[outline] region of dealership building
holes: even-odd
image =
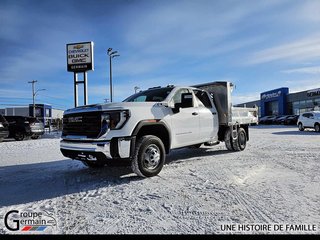
[[[261,117],[271,115],[298,115],[304,112],[316,110],[320,110],[320,88],[299,92],[293,93],[289,93],[289,88],[285,87],[280,88],[261,93],[260,96],[260,100],[253,101],[235,105],[241,107],[253,107],[257,106],[259,109],[259,116]]]

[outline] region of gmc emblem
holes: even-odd
[[[68,118],[68,122],[73,123],[77,123],[82,122],[82,116],[78,116],[80,117],[70,117]]]

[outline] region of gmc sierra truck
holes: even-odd
[[[82,106],[66,110],[63,117],[63,130],[61,138],[60,148],[63,155],[69,158],[79,160],[89,167],[99,167],[125,161],[129,162],[134,173],[142,177],[151,177],[157,175],[161,170],[165,162],[166,155],[173,149],[188,147],[212,146],[224,142],[229,151],[243,151],[249,138],[249,132],[248,125],[257,124],[257,108],[238,108],[232,107],[231,99],[232,83],[228,82],[213,82],[190,87],[177,87],[170,85],[166,87],[157,87],[142,91],[131,96],[119,103],[108,103]]]

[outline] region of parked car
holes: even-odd
[[[9,134],[8,126],[8,122],[6,120],[3,116],[3,115],[0,114],[0,142],[2,142],[4,138],[7,138]]]
[[[275,115],[277,116],[271,116],[264,121],[264,124],[275,124],[275,121],[279,118],[283,116],[279,116]]]
[[[277,115],[279,116],[276,116],[267,120],[267,124],[279,124],[280,123],[280,119],[282,119],[286,116],[281,115]]]
[[[282,121],[281,124],[288,125],[296,125],[297,123],[297,122],[299,115],[292,115],[290,116],[289,116]]]
[[[283,124],[284,120],[290,116],[291,115],[285,115],[283,116],[279,116],[275,119],[273,120],[273,124]]]
[[[269,119],[274,117],[274,115],[269,115],[271,116],[265,116],[260,118],[259,120],[259,124],[267,124],[267,122]]]
[[[304,131],[305,128],[314,128],[316,132],[320,132],[320,111],[313,111],[309,112],[306,112],[300,115],[297,122],[298,127],[300,131]]]
[[[6,120],[8,121],[9,125],[9,137],[13,137],[15,140],[20,141],[30,137],[33,139],[37,139],[42,135],[44,134],[44,127],[43,123],[38,120],[37,119],[32,117],[16,116],[6,116]]]

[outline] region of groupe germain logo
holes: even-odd
[[[6,228],[10,231],[33,232],[42,232],[46,230],[51,227],[55,227],[57,225],[56,220],[53,216],[53,213],[51,213],[47,211],[27,211],[11,210],[6,213],[4,219],[4,223]]]
[[[267,93],[266,95],[266,93],[262,94],[261,99],[263,100],[267,100],[271,98],[275,98],[280,96],[282,92],[279,90],[279,91],[271,93]]]
[[[84,47],[84,45],[80,44],[78,44],[74,46],[73,45],[73,49],[80,49]]]

